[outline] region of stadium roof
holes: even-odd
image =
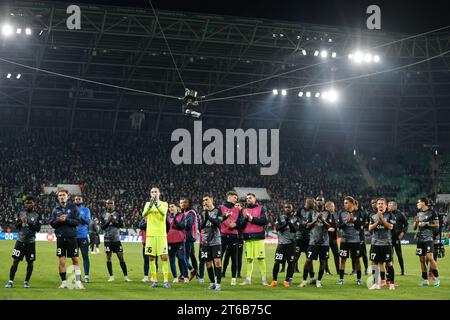
[[[239,97],[201,103],[204,125],[219,128],[280,128],[281,136],[310,142],[344,143],[353,145],[384,144],[396,146],[418,144],[449,144],[450,127],[450,29],[422,36],[307,24],[299,24],[282,21],[166,11],[158,11],[159,20],[185,85],[210,98]],[[190,127],[192,120],[182,115],[180,97],[185,93],[161,31],[150,9],[81,5],[82,19],[81,30],[69,30],[66,25],[68,3],[50,2],[13,1],[0,20],[32,30],[32,36],[14,34],[7,38],[0,36],[0,126],[8,128],[65,128],[72,130],[130,131],[130,114],[141,109],[147,115],[142,130],[151,134],[168,133],[179,127]],[[299,91],[322,92],[331,88],[337,90],[341,98],[334,104],[325,103],[322,99],[298,97]],[[346,57],[359,48],[380,56],[380,63],[356,65]],[[82,79],[169,96],[163,97],[91,83],[23,67],[29,66]],[[254,93],[270,92],[274,89],[297,88],[289,91],[287,96]],[[338,57],[324,59],[313,54],[324,49]],[[228,89],[250,82],[254,83],[234,89]],[[284,73],[263,81],[254,81]],[[228,90],[214,95],[208,95],[223,90]]]

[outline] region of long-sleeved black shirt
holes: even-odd
[[[360,231],[363,224],[363,217],[359,211],[348,212],[343,210],[338,216],[337,227],[342,230],[342,242],[351,243],[358,243],[361,241],[360,236]],[[351,215],[355,218],[355,220],[347,221],[347,217]]]
[[[35,238],[36,233],[40,231],[41,225],[40,220],[40,216],[37,212],[33,211],[30,212],[26,210],[22,210],[18,215],[16,220],[15,227],[18,231],[18,241],[24,243],[35,243]],[[27,222],[24,224],[21,220],[22,217],[27,217]]]
[[[296,213],[288,214],[284,212],[277,216],[275,224],[276,230],[278,233],[278,244],[286,244],[295,243],[295,235],[298,229],[300,223],[298,217],[294,214]]]
[[[395,216],[396,223],[394,226],[392,232],[391,230],[393,240],[399,239],[398,238],[399,234],[403,232],[404,233],[406,233],[408,229],[408,221],[406,215],[402,212],[398,210],[392,211],[392,212]]]
[[[211,210],[204,210],[203,214],[204,218],[200,229],[204,229],[204,245],[207,246],[217,245],[221,245],[221,234],[220,229],[221,223],[227,218],[224,216],[222,216],[221,212],[222,211],[215,207]]]
[[[104,230],[104,241],[107,242],[116,242],[120,241],[120,228],[123,228],[124,224],[123,223],[123,219],[121,215],[115,211],[111,212],[106,211],[101,217],[102,221],[101,226],[102,230]],[[109,217],[112,216],[112,220],[110,222]]]

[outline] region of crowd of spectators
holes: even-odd
[[[0,133],[0,157],[1,161],[0,176],[0,225],[4,228],[12,223],[15,215],[22,205],[21,199],[24,195],[31,194],[35,195],[37,200],[37,208],[46,224],[56,203],[56,194],[44,195],[44,186],[55,186],[66,183],[79,185],[86,203],[95,217],[104,210],[106,199],[111,198],[115,200],[117,211],[124,215],[126,227],[137,228],[144,203],[149,196],[150,186],[159,186],[165,200],[178,202],[181,197],[189,197],[198,205],[203,194],[207,192],[216,196],[217,202],[224,200],[225,192],[236,187],[262,187],[267,189],[272,199],[263,203],[268,207],[271,218],[278,212],[285,200],[291,201],[296,206],[302,205],[305,197],[323,194],[327,200],[334,200],[340,208],[345,195],[352,195],[359,200],[366,208],[371,197],[383,195],[395,198],[396,189],[392,187],[375,190],[368,188],[352,154],[321,149],[313,150],[287,142],[280,145],[280,167],[278,175],[268,176],[259,175],[260,165],[174,165],[171,160],[171,151],[175,143],[170,142],[170,138],[156,138],[135,134],[116,134],[93,132],[78,132],[70,135],[45,131],[37,131],[29,133]]]

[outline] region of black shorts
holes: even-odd
[[[71,258],[74,257],[78,257],[78,246],[77,239],[76,237],[70,238],[61,237],[57,237],[57,256],[60,257],[67,257]]]
[[[325,260],[329,258],[329,246],[313,245],[309,245],[309,247],[307,253],[307,259],[313,260],[317,260],[318,258],[321,260]]]
[[[352,259],[361,257],[361,247],[360,243],[353,243],[341,242],[339,253],[339,254],[342,259],[346,259],[350,256]]]
[[[309,239],[297,239],[296,242],[296,246],[295,251],[297,256],[298,256],[303,252],[307,253],[309,245]]]
[[[365,241],[361,241],[360,243],[361,251],[361,255],[366,255],[367,253],[366,245]]]
[[[12,252],[12,258],[19,259],[19,261],[22,261],[25,256],[27,262],[31,262],[36,260],[36,254],[35,243],[25,243],[18,241],[17,241],[14,248]]]
[[[123,249],[122,245],[120,241],[115,241],[117,242],[106,242],[104,243],[105,247],[105,252],[108,253],[118,253],[123,252]]]
[[[285,261],[291,262],[295,260],[296,248],[296,244],[294,243],[290,243],[292,244],[278,244],[276,249],[275,256],[275,261],[278,261],[282,263],[287,262]]]
[[[212,261],[215,259],[220,259],[222,256],[222,246],[220,245],[214,245],[210,246],[201,246],[201,250],[200,255],[201,255],[201,259],[203,259],[206,261]]]
[[[89,236],[90,244],[92,245],[96,245],[100,244],[100,239],[99,235],[92,233],[90,233]]]
[[[424,256],[429,253],[433,253],[434,245],[433,241],[429,241],[425,242],[419,242],[417,243],[416,254],[418,256]]]
[[[222,235],[221,240],[221,246],[225,248],[227,248],[229,246],[237,246],[241,240],[237,238],[233,238],[223,237]],[[242,242],[243,244],[243,239]]]
[[[376,245],[372,245],[370,251],[370,260],[377,263],[388,262],[392,261],[392,247],[391,245],[383,246]]]

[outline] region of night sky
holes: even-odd
[[[208,1],[194,0],[151,0],[156,9],[218,14],[245,17],[262,18],[329,25],[362,28],[366,28],[366,8],[373,3],[381,7],[382,31],[392,31],[418,33],[450,25],[450,0],[417,1],[411,0],[315,0],[308,1],[300,0],[260,0],[256,1],[242,0],[212,0]],[[134,7],[150,8],[148,0],[74,0],[71,4],[80,4],[84,3]]]

